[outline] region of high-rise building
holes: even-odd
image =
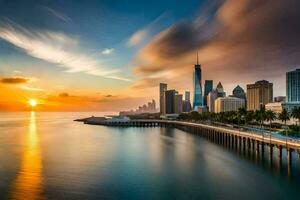
[[[184,100],[183,103],[182,112],[190,112],[192,109],[190,101],[188,101]]]
[[[247,110],[258,110],[262,107],[260,106],[264,106],[268,103],[272,102],[273,98],[273,83],[269,83],[269,82],[265,80],[263,80],[255,82],[255,84],[248,84],[247,87]]]
[[[234,97],[220,97],[215,100],[215,112],[217,113],[231,111],[238,111],[239,108],[245,107],[245,100],[243,99],[238,98]]]
[[[203,106],[202,88],[201,84],[202,78],[201,65],[199,63],[198,56],[198,52],[197,54],[197,64],[195,65],[194,78],[194,98],[193,109],[196,110],[197,110],[198,107],[202,107]]]
[[[213,88],[213,80],[205,80],[204,91],[203,104],[204,106],[208,106],[207,103],[207,97],[210,91],[211,92]]]
[[[221,83],[222,82],[219,82],[216,88],[217,94],[218,92],[218,97],[226,97],[226,92],[225,94],[224,89]]]
[[[189,91],[185,91],[185,99],[183,100],[188,101],[190,102],[190,92]]]
[[[166,106],[165,99],[165,91],[167,91],[167,84],[163,83],[160,83],[159,89],[159,93],[160,109],[160,115],[165,115],[165,109],[166,111],[165,104]]]
[[[295,107],[300,107],[300,69],[295,69],[297,70],[291,71],[286,73],[286,89],[287,101],[284,105],[285,108],[290,112]]]
[[[177,94],[179,93],[175,94],[175,114],[179,114],[182,113],[183,105],[183,95],[181,94]]]
[[[175,100],[176,90],[169,90],[165,91],[165,114],[175,114]]]
[[[243,88],[242,89],[239,85],[237,86],[233,89],[232,96],[235,97],[239,98],[247,100],[246,99],[246,94]]]
[[[215,112],[215,101],[218,97],[218,93],[216,89],[214,89],[210,92],[209,93],[207,97],[207,104],[209,112]]]

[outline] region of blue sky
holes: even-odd
[[[214,79],[215,86],[221,80],[228,95],[237,84],[245,88],[247,84],[263,79],[274,82],[274,95],[285,95],[285,73],[300,66],[299,11],[300,4],[298,0],[245,0],[241,1],[229,0],[184,0],[147,1],[129,0],[119,1],[113,0],[91,1],[32,1],[0,0],[0,78],[23,77],[25,82],[16,84],[12,87],[1,83],[0,87],[20,95],[44,99],[64,93],[94,104],[108,102],[107,96],[112,96],[111,107],[119,100],[130,102],[126,108],[155,98],[157,100],[157,87],[160,82],[167,82],[170,88],[175,88],[181,92],[188,90],[192,91],[192,74],[197,50],[203,72],[203,79]]]

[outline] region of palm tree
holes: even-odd
[[[239,108],[238,111],[238,123],[240,123],[240,121],[244,121],[246,124],[246,119],[247,111],[245,107],[241,108]]]
[[[252,111],[247,111],[245,118],[245,123],[247,124],[253,121],[255,117],[255,113]]]
[[[260,127],[262,128],[263,123],[266,119],[266,111],[264,106],[261,106],[260,110],[257,110],[255,113],[255,117],[256,121],[260,123]]]
[[[279,119],[283,122],[285,122],[285,133],[287,137],[287,131],[286,127],[287,121],[288,120],[290,119],[289,114],[286,110],[287,109],[283,109],[281,113],[279,115]]]
[[[271,111],[272,110],[267,110],[266,113],[266,119],[269,123],[270,121],[270,128],[272,128],[272,121],[273,121],[277,118],[275,112]]]
[[[293,108],[291,115],[292,117],[298,120],[298,124],[300,127],[300,107],[297,107]],[[296,124],[297,126],[297,123]]]

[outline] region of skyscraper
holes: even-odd
[[[295,107],[300,107],[300,69],[295,69],[297,70],[291,71],[286,73],[286,89],[287,101],[284,105],[286,109],[290,112]]]
[[[240,98],[246,100],[246,94],[244,90],[243,91],[243,87],[242,89],[239,85],[237,86],[233,89],[232,95],[233,94],[232,96],[235,97]]]
[[[214,89],[210,92],[209,93],[207,97],[207,104],[209,112],[215,112],[215,101],[218,97],[218,93],[216,89]]]
[[[205,80],[204,90],[203,105],[206,106],[207,106],[207,97],[210,91],[211,92],[213,88],[213,80]]]
[[[226,92],[225,94],[224,89],[221,83],[222,82],[219,82],[216,88],[217,94],[218,92],[218,97],[225,97],[226,96]]]
[[[175,100],[176,90],[169,90],[165,91],[165,114],[175,114]]]
[[[188,101],[190,102],[190,92],[189,91],[185,91],[185,99],[183,100]]]
[[[258,110],[262,107],[260,106],[264,106],[268,103],[269,103],[273,101],[273,83],[269,83],[269,82],[265,80],[263,80],[255,82],[255,84],[248,84],[247,87],[247,110]]]
[[[198,52],[197,54],[197,64],[195,65],[194,78],[194,98],[193,109],[196,110],[197,110],[198,107],[202,107],[203,106],[202,91],[201,80],[202,82],[201,65],[199,63],[198,56]]]
[[[160,109],[160,115],[165,115],[165,104],[166,106],[165,99],[165,91],[167,91],[167,84],[163,83],[160,83],[159,92]]]
[[[183,95],[181,94],[176,93],[175,96],[175,113],[178,114],[182,113],[183,107]]]

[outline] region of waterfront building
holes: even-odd
[[[238,111],[239,108],[241,108],[245,107],[245,100],[243,99],[238,98],[234,97],[220,97],[215,100],[215,112],[217,113],[231,111]]]
[[[174,113],[178,114],[182,113],[183,107],[183,95],[181,94],[177,94],[179,93],[175,94],[175,99],[174,104],[175,102],[175,108]]]
[[[215,106],[215,101],[218,97],[218,93],[216,89],[214,89],[210,92],[209,93],[207,97],[207,101],[208,111],[210,112],[214,112]]]
[[[202,78],[201,65],[199,63],[198,56],[198,52],[197,54],[197,64],[195,65],[194,78],[194,98],[193,109],[196,110],[197,110],[198,107],[202,107],[203,105],[202,88],[201,84]]]
[[[185,100],[183,101],[182,112],[190,112],[192,109],[190,101]]]
[[[210,91],[211,92],[213,88],[213,80],[205,80],[204,91],[203,104],[204,106],[208,106],[207,103],[207,97]]]
[[[238,85],[233,89],[232,95],[233,97],[242,98],[240,99],[245,99],[246,101],[246,94],[243,88]]]
[[[285,109],[286,108],[290,113],[294,107],[300,107],[300,69],[295,69],[297,70],[291,71],[286,73],[286,89],[287,101],[284,105]]]
[[[269,82],[265,80],[260,80],[262,81],[258,81],[253,84],[248,84],[247,87],[247,110],[258,110],[262,107],[260,106],[264,106],[268,103],[272,102],[273,98],[273,83],[269,83]]]
[[[271,102],[273,103],[269,103],[265,105],[265,109],[268,110],[270,110],[276,113],[281,113],[283,109],[283,102]]]
[[[221,83],[222,82],[219,82],[216,88],[217,94],[218,92],[218,97],[226,97],[226,92],[225,94],[224,89]]]
[[[177,92],[175,91],[177,90],[169,90],[165,91],[165,114],[175,114],[175,96]]]
[[[185,101],[189,101],[190,103],[190,92],[189,91],[185,91]]]
[[[286,96],[276,96],[278,97],[274,97],[274,102],[286,102]]]
[[[163,83],[160,83],[159,89],[159,93],[160,109],[160,115],[164,115],[165,113],[166,108],[165,107],[166,104],[165,99],[165,91],[167,91],[167,84]]]

